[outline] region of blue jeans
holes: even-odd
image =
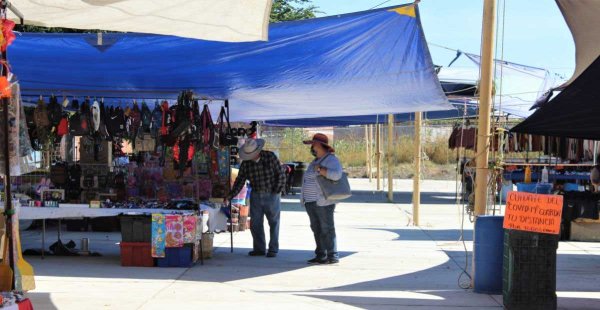
[[[323,206],[319,206],[315,203],[306,203],[305,205],[310,221],[311,230],[313,231],[316,244],[316,248],[315,253],[318,258],[339,258],[337,250],[336,231],[335,233],[334,215],[335,205]]]
[[[250,198],[251,233],[253,238],[253,251],[265,252],[266,248],[266,244],[264,228],[264,217],[266,216],[270,229],[270,238],[268,252],[277,253],[279,250],[279,244],[278,240],[279,236],[280,216],[281,209],[280,204],[281,194],[266,193],[252,192]]]

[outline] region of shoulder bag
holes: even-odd
[[[348,179],[347,173],[343,172],[342,177],[336,181],[328,179],[321,175],[317,175],[317,182],[322,191],[324,196],[326,200],[336,201],[340,201],[351,197],[351,190]],[[331,154],[327,154],[320,162],[321,162]]]

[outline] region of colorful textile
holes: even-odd
[[[212,195],[212,183],[210,179],[200,179],[198,180],[197,181],[197,195],[198,199],[203,200],[208,200]]]
[[[230,155],[229,148],[222,148],[217,151],[218,157],[218,169],[219,177],[222,178],[226,178],[229,176],[230,164]]]
[[[166,227],[165,216],[162,214],[152,214],[152,248],[151,246],[152,257],[159,258],[165,258],[166,238]]]
[[[194,243],[196,240],[196,235],[197,217],[194,215],[186,215],[188,216],[184,216],[183,222],[184,230],[184,243]]]
[[[183,247],[184,241],[184,227],[183,216],[179,215],[166,215],[166,247],[168,248],[179,247]]]

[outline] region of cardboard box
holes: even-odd
[[[600,241],[600,222],[575,222],[575,221],[571,223],[571,229],[570,240],[575,241],[596,242]]]

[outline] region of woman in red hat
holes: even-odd
[[[310,264],[335,264],[339,262],[334,221],[335,202],[329,201],[325,198],[317,180],[319,175],[331,180],[338,181],[342,176],[343,172],[342,167],[338,159],[334,154],[335,150],[329,145],[328,136],[317,132],[312,139],[304,142],[304,144],[311,145],[311,153],[315,158],[308,167],[303,180],[301,202],[305,207],[309,217],[312,230],[314,234],[316,244],[315,257],[307,262]]]

